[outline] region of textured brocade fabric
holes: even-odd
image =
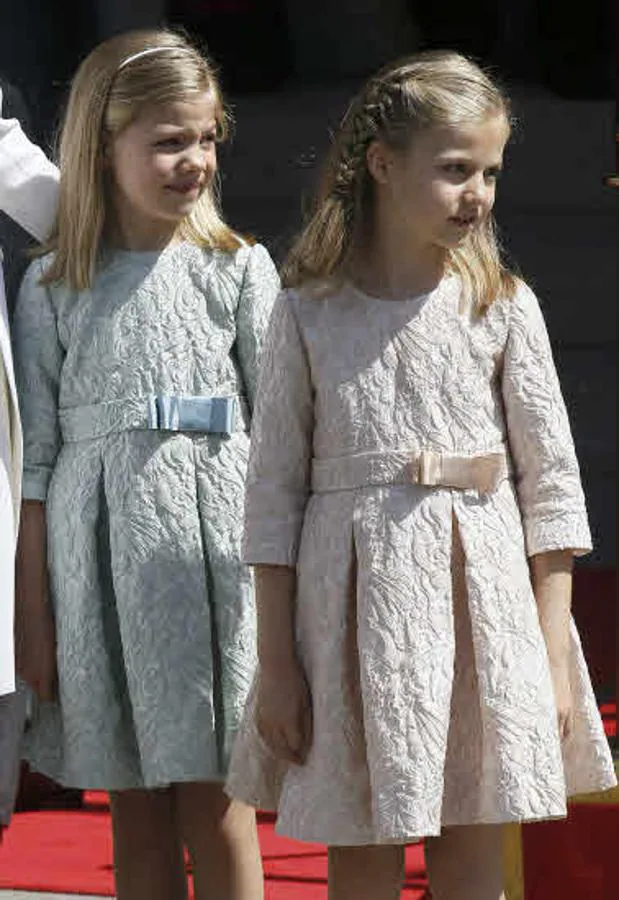
[[[44,287],[38,283],[45,260],[31,264],[21,291],[14,328],[16,360],[25,438],[24,497],[46,500],[51,593],[57,628],[60,703],[40,706],[27,738],[26,754],[34,766],[62,782],[85,788],[119,789],[163,785],[176,781],[223,779],[255,663],[255,614],[251,576],[239,557],[249,439],[243,431],[231,435],[129,430],[62,444],[57,410],[71,408],[75,420],[86,406],[113,401],[137,402],[150,394],[212,395],[241,394],[253,405],[261,345],[278,288],[277,273],[265,249],[259,245],[228,254],[179,243],[160,254],[114,253],[99,273],[92,289],[78,294],[60,286]]]
[[[574,733],[561,747],[549,668],[529,575],[527,556],[560,547],[583,553],[591,547],[585,504],[569,425],[538,301],[523,284],[513,300],[500,300],[482,319],[461,311],[458,280],[448,277],[429,295],[396,302],[366,296],[350,286],[313,298],[286,291],[278,300],[267,341],[252,434],[245,521],[245,558],[247,562],[297,566],[297,642],[312,694],[314,736],[307,764],[287,767],[272,758],[256,733],[252,694],[233,754],[227,790],[246,801],[279,810],[279,830],[294,837],[334,844],[397,842],[440,833],[441,825],[530,820],[564,815],[566,794],[599,790],[616,784],[613,766],[575,628],[571,637],[571,670],[576,712]],[[384,450],[417,453],[424,449],[466,456],[508,450],[514,475],[490,494],[410,484],[374,485],[322,494],[310,493],[310,460],[336,459],[342,471],[351,455]]]

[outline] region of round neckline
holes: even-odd
[[[444,274],[439,282],[431,289],[420,293],[407,295],[399,298],[390,298],[383,295],[373,294],[363,290],[350,278],[346,278],[346,285],[358,296],[373,303],[381,303],[387,305],[403,305],[410,303],[419,302],[431,296],[440,290],[447,282],[454,277],[451,273]]]
[[[100,257],[100,265],[103,270],[110,268],[117,269],[134,268],[147,271],[156,268],[161,261],[168,260],[182,243],[168,244],[160,250],[147,250],[141,251],[118,247],[104,247]]]
[[[109,247],[106,252],[112,257],[122,257],[140,259],[154,259],[171,252],[182,244],[182,241],[168,244],[162,248],[154,250],[135,250],[119,247]]]

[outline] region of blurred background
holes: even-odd
[[[616,385],[617,230],[616,191],[604,184],[605,177],[615,170],[615,27],[611,2],[570,3],[554,0],[342,0],[0,0],[0,76],[13,87],[7,98],[8,112],[20,115],[31,135],[52,153],[54,133],[72,74],[81,58],[98,42],[126,28],[170,24],[184,27],[205,46],[220,68],[225,90],[237,121],[233,142],[222,151],[223,205],[228,220],[242,232],[254,234],[280,260],[300,223],[329,134],[362,79],[393,57],[423,48],[455,48],[493,68],[512,94],[517,125],[499,192],[497,215],[507,253],[539,295],[547,318],[582,466],[596,544],[595,552],[580,563],[575,604],[599,696],[613,692],[617,625],[615,580],[616,451],[615,447]],[[12,251],[12,286],[19,280],[24,237],[13,231],[2,239]]]

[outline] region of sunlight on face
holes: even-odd
[[[504,116],[497,115],[476,124],[432,127],[415,136],[408,150],[402,153],[391,152],[384,183],[377,186],[385,215],[392,217],[392,224],[401,229],[418,245],[448,249],[456,247],[487,218],[494,204],[497,179],[501,170],[504,149],[510,130]]]
[[[116,223],[122,239],[140,243],[161,243],[192,210],[204,191],[210,187],[216,171],[216,98],[208,91],[194,100],[169,102],[146,107],[131,124],[114,139],[111,146],[112,202]]]

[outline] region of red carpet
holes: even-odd
[[[525,826],[522,831],[523,855],[526,888],[524,900],[616,900],[619,896],[619,804],[579,805],[571,806],[567,821],[535,823]]]
[[[89,794],[85,810],[30,812],[17,814],[0,850],[0,888],[72,893],[113,894],[112,852],[109,817],[103,794]],[[526,900],[616,900],[619,896],[619,806],[573,806],[568,822],[541,823],[523,828],[524,859],[527,885]],[[585,570],[577,571],[574,587],[574,609],[594,684],[606,702],[601,707],[607,735],[616,735],[616,708],[613,702],[616,667],[616,572]],[[266,900],[326,900],[326,855],[322,846],[301,844],[275,836],[269,817],[262,817],[259,828],[266,875]],[[404,900],[421,900],[426,885],[422,849],[418,846],[407,850],[407,879]]]
[[[0,849],[0,888],[57,892],[113,895],[112,849],[109,817],[103,794],[89,794],[87,808],[79,811],[55,811],[20,813],[16,815]],[[326,854],[323,846],[298,843],[275,835],[269,817],[262,817],[259,827],[266,877],[266,900],[326,900]],[[407,884],[402,896],[407,900],[421,900],[426,885],[421,847],[412,847],[407,852]]]
[[[600,710],[606,735],[610,738],[613,738],[617,736],[617,711],[615,703],[608,703],[600,705]]]

